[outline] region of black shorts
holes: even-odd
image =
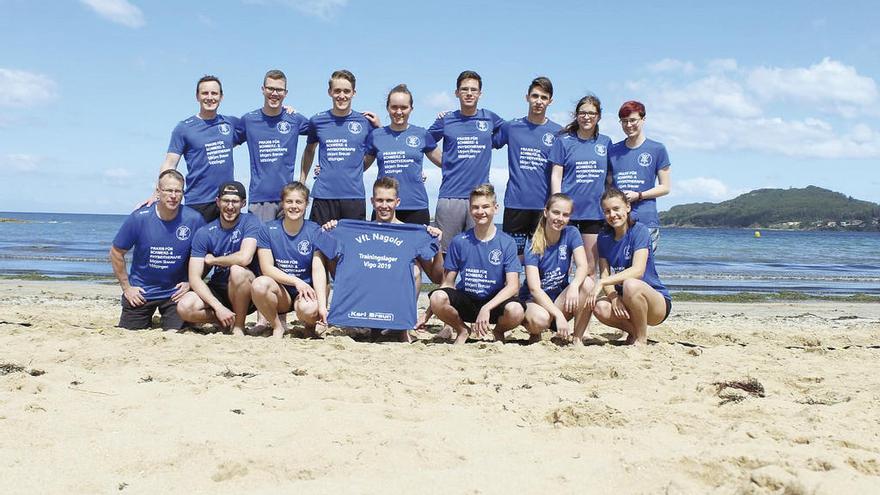
[[[210,203],[194,204],[185,205],[199,212],[204,218],[206,223],[210,223],[212,221],[220,217],[220,211],[215,201]]]
[[[672,303],[671,299],[665,298],[664,298],[666,305],[666,310],[664,318],[662,319],[660,323],[663,323],[669,316],[671,312],[672,307]]]
[[[597,234],[603,229],[606,224],[605,220],[571,220],[570,225],[577,227],[581,234]]]
[[[213,295],[219,300],[222,305],[231,310],[232,310],[232,306],[231,301],[228,294],[228,289],[220,288],[213,286],[209,285],[208,287]],[[252,299],[247,310],[247,314],[253,313],[256,309]]]
[[[365,201],[361,199],[325,199],[315,198],[312,203],[312,207],[309,219],[315,222],[319,225],[323,225],[330,220],[351,219],[364,221],[366,218],[366,210]]]
[[[543,214],[543,210],[533,210],[509,208],[505,207],[503,218],[502,231],[513,237],[516,242],[518,254],[523,254],[526,240],[531,238],[536,229]]]
[[[430,213],[428,208],[423,209],[413,210],[406,210],[396,209],[396,218],[402,222],[410,224],[430,225]]]
[[[177,330],[183,328],[184,322],[178,314],[176,308],[176,302],[171,301],[171,298],[147,301],[145,304],[137,307],[132,307],[124,295],[121,298],[122,310],[119,322],[117,327],[133,330],[146,329],[151,327],[152,317],[156,310],[159,310],[161,317],[161,327],[166,330],[173,329]]]
[[[456,309],[462,321],[469,323],[474,323],[481,308],[487,301],[474,298],[465,293],[453,288],[440,288],[430,292],[429,297],[432,293],[438,291],[442,291],[446,293],[450,301],[451,306]],[[515,303],[520,305],[525,312],[525,304],[516,297],[512,297],[504,301],[496,307],[490,313],[490,323],[495,324],[500,317],[504,314],[504,309],[508,303]]]

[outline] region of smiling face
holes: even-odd
[[[200,106],[200,113],[207,114],[216,113],[223,98],[222,91],[219,83],[215,81],[204,81],[198,85],[196,96]]]
[[[479,99],[481,95],[481,83],[476,79],[467,78],[462,80],[455,93],[460,102],[461,109],[463,110],[476,108]]]
[[[308,198],[302,191],[292,190],[294,191],[287,192],[282,199],[282,207],[286,219],[293,221],[297,221],[302,219],[308,204]]]
[[[526,96],[526,99],[529,105],[529,112],[531,115],[543,117],[545,115],[547,108],[552,102],[552,95],[541,88],[535,85]]]
[[[243,202],[242,198],[236,194],[225,194],[217,198],[216,202],[219,209],[222,221],[228,224],[235,224],[241,213],[241,209]]]
[[[169,174],[162,177],[157,184],[157,193],[161,204],[163,208],[170,211],[174,211],[180,206],[183,196],[183,189],[184,183],[172,175]]]
[[[336,113],[344,114],[349,112],[351,108],[351,102],[356,92],[351,82],[346,79],[340,78],[335,78],[330,81],[330,86],[328,90],[328,94],[331,98],[333,102],[333,108]]]
[[[572,201],[563,199],[557,199],[550,204],[543,212],[546,228],[560,233],[569,223],[573,205]]]
[[[641,135],[644,122],[644,118],[637,112],[633,112],[625,117],[620,118],[621,127],[624,133],[628,138],[636,138]]]
[[[473,195],[470,199],[469,206],[470,214],[476,225],[486,226],[491,224],[498,209],[498,205],[494,197],[485,195]]]
[[[387,108],[392,124],[396,126],[406,126],[410,115],[412,111],[412,107],[409,94],[400,92],[396,92],[389,95]]]
[[[585,102],[577,108],[577,116],[576,114],[579,130],[583,133],[590,135],[595,133],[597,124],[601,118],[598,108],[592,102]]]
[[[266,78],[262,87],[264,98],[264,108],[272,110],[280,110],[287,93],[286,85],[286,81],[283,79]]]
[[[627,225],[628,220],[631,207],[624,199],[618,196],[611,196],[602,201],[602,208],[606,223],[613,228],[617,230]]]
[[[395,190],[391,188],[379,187],[375,187],[371,199],[371,203],[376,215],[376,221],[385,223],[392,222],[395,217],[396,208],[399,206],[400,200]]]

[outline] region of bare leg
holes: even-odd
[[[251,303],[251,286],[254,280],[254,276],[252,272],[245,268],[236,265],[230,267],[230,273],[228,285],[228,291],[232,309],[235,314],[235,318],[232,329],[233,335],[244,336],[244,327],[247,316],[248,309]]]
[[[552,322],[552,317],[549,312],[538,304],[533,302],[528,302],[524,317],[523,324],[529,334],[529,343],[541,342],[541,335],[544,330],[549,329]]]
[[[578,307],[575,314],[573,333],[573,345],[582,347],[584,336],[590,337],[586,332],[592,315],[592,311],[588,306],[589,298],[593,290],[595,283],[591,275],[587,277],[584,281],[579,290],[579,296]]]
[[[606,325],[616,328],[625,332],[628,336],[635,332],[629,320],[618,318],[613,312],[611,304],[607,299],[603,299],[598,302],[593,310],[593,313],[599,321]]]
[[[297,317],[304,325],[304,333],[306,338],[313,338],[317,337],[315,330],[318,317],[318,306],[317,301],[304,301],[302,298],[298,297],[294,303],[294,307]]]
[[[456,331],[457,335],[454,344],[459,345],[464,344],[467,340],[470,329],[463,321],[459,315],[458,311],[451,305],[447,294],[442,291],[436,291],[431,294],[430,301],[430,306],[431,310],[435,316]]]
[[[290,309],[292,302],[289,293],[274,280],[267,276],[260,276],[252,283],[252,295],[254,303],[260,311],[272,325],[274,337],[280,338],[284,335],[285,328],[279,317],[279,312],[284,312]]]
[[[179,316],[186,322],[197,324],[211,323],[220,325],[212,308],[206,305],[202,299],[194,292],[191,291],[185,294],[177,304],[177,311]]]
[[[596,275],[597,269],[598,252],[597,247],[597,242],[598,234],[582,234],[582,238],[584,245],[585,252],[587,260],[588,272],[588,279],[592,278]]]
[[[629,343],[647,345],[647,328],[649,321],[658,323],[665,314],[665,301],[661,294],[639,279],[629,279],[624,281],[623,288],[623,301],[630,315],[630,322],[634,331],[630,335]]]
[[[524,316],[524,311],[521,304],[513,302],[509,302],[504,307],[504,312],[498,319],[493,330],[493,335],[497,341],[504,342],[504,333],[511,330],[522,323]]]

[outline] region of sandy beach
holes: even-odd
[[[457,349],[422,332],[415,344],[359,342],[338,334],[321,340],[238,338],[222,334],[134,332],[117,329],[119,287],[85,283],[1,281],[0,298],[0,493],[15,493],[645,493],[839,494],[880,492],[880,305],[816,302],[750,304],[676,303],[669,320],[648,333],[654,344],[638,349],[604,343],[577,349],[545,341],[531,346],[478,341]],[[607,341],[619,334],[595,323],[591,330]],[[522,331],[509,338],[526,340]]]

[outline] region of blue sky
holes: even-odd
[[[880,7],[869,1],[841,2],[830,8],[826,2],[642,2],[503,2],[412,2],[344,0],[233,0],[206,2],[123,0],[42,1],[0,0],[0,177],[5,186],[0,211],[124,213],[150,194],[174,124],[199,110],[194,97],[194,81],[207,72],[221,77],[226,95],[220,113],[238,115],[262,106],[262,74],[275,67],[288,74],[288,103],[307,116],[330,107],[325,80],[335,68],[349,68],[359,77],[354,109],[384,112],[384,94],[397,83],[406,82],[416,97],[411,123],[427,127],[438,111],[455,108],[455,78],[462,69],[476,69],[485,80],[481,105],[508,119],[526,114],[525,91],[531,78],[545,74],[554,81],[555,97],[548,113],[559,123],[567,122],[577,98],[590,91],[602,98],[605,114],[599,130],[617,140],[622,138],[615,111],[624,100],[639,99],[647,105],[646,135],[667,145],[672,163],[673,194],[659,201],[661,210],[686,202],[726,200],[754,188],[820,186],[880,203],[880,32],[875,29]],[[494,153],[492,181],[502,186],[508,173],[504,149]],[[247,149],[240,147],[235,152],[237,178],[248,183]],[[436,197],[440,172],[426,160],[429,195]]]

